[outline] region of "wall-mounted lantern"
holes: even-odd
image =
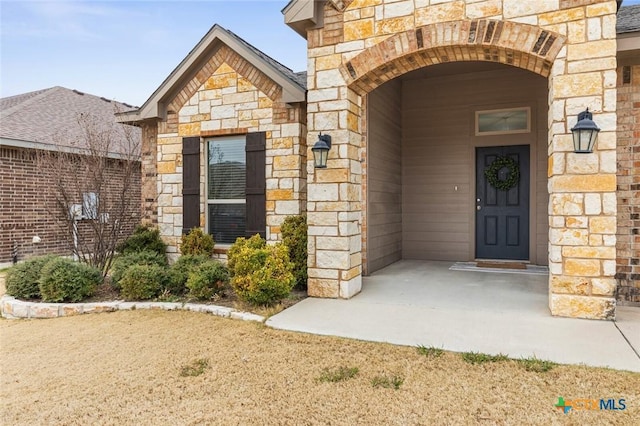
[[[598,133],[600,129],[593,120],[592,113],[587,109],[579,114],[577,123],[571,130],[573,135],[574,149],[574,153],[592,153],[594,148]]]
[[[326,168],[327,165],[328,153],[331,147],[331,137],[328,135],[320,133],[317,141],[312,148],[314,159],[314,168]]]

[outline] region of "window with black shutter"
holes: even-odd
[[[240,136],[219,137],[207,140],[207,207],[208,229],[216,243],[233,244],[237,238],[259,233],[264,237],[266,228],[265,191],[265,134],[261,132]]]
[[[182,151],[183,157],[183,233],[187,233],[192,229],[200,226],[200,137],[185,137],[183,140],[183,147]]]

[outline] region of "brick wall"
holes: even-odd
[[[618,120],[617,153],[618,171],[617,175],[618,197],[617,267],[618,291],[617,295],[618,301],[640,303],[640,176],[638,172],[640,161],[640,66],[623,66],[618,68],[618,85],[617,90],[618,110]]]
[[[58,220],[56,220],[55,199],[49,191],[53,177],[41,172],[37,166],[36,152],[32,150],[7,147],[1,147],[0,152],[0,263],[12,262],[12,249],[14,242],[17,242],[19,260],[43,254],[71,254],[68,234],[61,227]],[[109,171],[107,197],[118,197],[118,181],[122,174],[115,163]],[[124,234],[128,235],[139,221],[141,212],[136,203],[134,210],[125,227]],[[129,189],[137,201],[140,197],[140,175],[138,170],[135,175],[134,184]],[[89,224],[82,220],[79,225],[80,232],[85,236]],[[32,243],[33,236],[41,237],[41,243]],[[75,179],[76,175],[70,170],[68,174],[69,179]],[[76,201],[81,204],[81,198]]]

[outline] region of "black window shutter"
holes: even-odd
[[[247,133],[246,142],[246,236],[249,237],[257,233],[266,239],[266,178],[265,174],[266,152],[266,132]]]
[[[192,228],[196,228],[200,226],[200,137],[185,137],[183,140],[183,150],[182,148],[183,161],[183,234],[188,233]]]

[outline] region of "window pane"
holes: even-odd
[[[208,199],[245,199],[246,170],[245,147],[244,138],[222,139],[208,141]]]
[[[245,237],[245,226],[246,228],[245,213],[246,209],[245,204],[212,204],[208,206],[209,224],[209,231],[216,243],[234,243],[237,237]]]
[[[528,119],[529,119],[528,109],[512,109],[510,110],[489,111],[479,112],[477,116],[477,128],[479,133],[494,132],[518,132],[527,131],[529,127]]]

